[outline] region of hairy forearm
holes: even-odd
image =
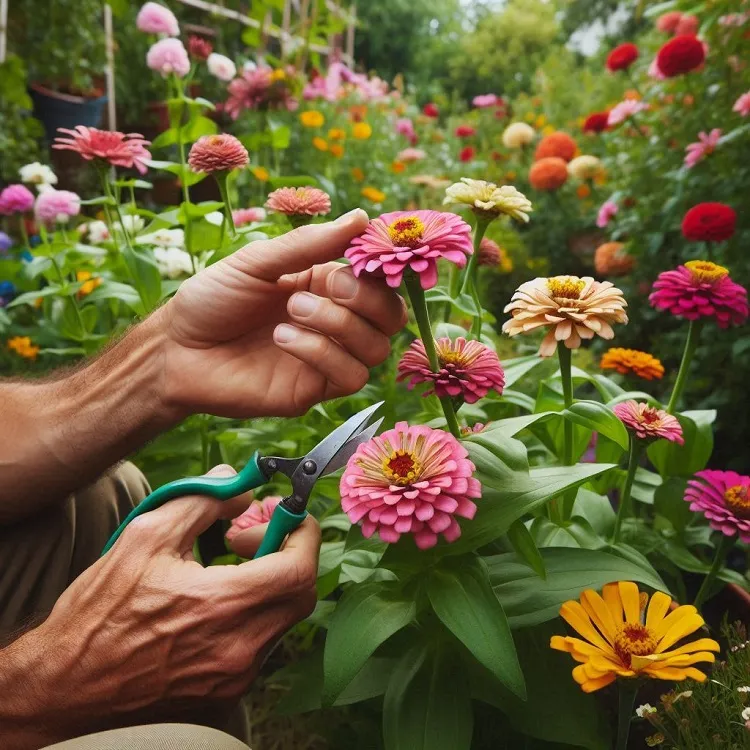
[[[0,523],[7,523],[36,512],[92,481],[107,468],[130,454],[156,435],[177,423],[184,415],[170,403],[165,382],[163,361],[166,347],[161,311],[158,311],[95,360],[60,377],[36,382],[0,382],[0,404],[4,426],[0,436]]]

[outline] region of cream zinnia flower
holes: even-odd
[[[602,172],[603,168],[600,159],[591,155],[581,155],[571,160],[568,164],[568,171],[570,175],[579,180],[592,179]]]
[[[508,148],[520,148],[529,144],[534,139],[535,131],[531,126],[524,122],[513,122],[507,126],[502,135],[502,141],[504,146]]]
[[[447,204],[461,203],[470,206],[477,213],[494,217],[504,214],[525,222],[529,221],[528,212],[532,211],[532,204],[522,193],[512,186],[498,186],[493,183],[481,180],[476,180],[463,177],[460,181],[449,186],[446,190],[446,197],[442,203]]]
[[[628,323],[625,308],[627,304],[621,291],[610,282],[599,282],[590,277],[558,276],[549,278],[538,277],[521,285],[503,311],[512,313],[512,318],[504,323],[502,331],[510,336],[530,332],[543,327],[549,329],[538,351],[541,357],[553,356],[558,341],[564,341],[566,348],[573,349],[580,347],[582,339],[591,339],[596,334],[605,339],[612,339],[615,335],[610,323]]]

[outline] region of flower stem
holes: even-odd
[[[425,296],[418,275],[408,272],[404,276],[404,281],[432,372],[439,372],[440,367],[429,317]],[[460,440],[460,431],[453,403],[449,397],[439,397],[448,427],[453,436]]]
[[[558,356],[559,360],[564,403],[565,408],[569,408],[573,402],[573,386],[571,372],[571,350],[566,347],[561,340],[558,344]],[[563,463],[570,466],[573,462],[573,424],[565,418],[564,427]]]
[[[618,716],[618,730],[617,735],[616,750],[627,750],[628,741],[634,704],[639,687],[637,681],[631,678],[621,678],[618,682],[619,693]]]
[[[691,363],[700,338],[701,325],[700,321],[695,320],[690,322],[687,338],[682,359],[676,381],[668,404],[667,411],[669,414],[673,414],[679,402],[681,395],[686,383]]]
[[[78,324],[81,340],[86,336],[86,330],[79,306],[74,294],[65,298],[67,303],[68,301],[73,309]],[[54,255],[49,255],[50,259],[55,270],[60,283],[62,286],[66,286],[67,284],[61,269]]]
[[[480,245],[488,226],[492,219],[484,216],[477,214],[473,242],[473,253],[466,267],[460,292],[462,294],[468,294],[472,297],[475,307],[475,316],[471,331],[471,335],[478,339],[480,338],[482,325],[482,306],[478,295],[477,286],[478,261]]]
[[[23,214],[18,214],[19,222],[19,227],[22,237],[24,244],[24,249],[30,250],[30,243],[28,234],[25,223],[25,218]]]
[[[630,438],[628,465],[625,483],[621,494],[613,532],[612,541],[613,545],[618,543],[621,531],[623,521],[629,512],[630,500],[632,488],[642,452],[643,448],[643,443],[632,434]]]
[[[729,551],[734,545],[736,540],[736,536],[728,536],[723,534],[716,548],[716,551],[712,565],[701,585],[694,601],[694,606],[699,609],[707,598],[712,585],[723,565]]]
[[[221,246],[223,244],[225,229],[227,225],[230,227],[230,232],[232,239],[236,238],[237,234],[232,214],[232,209],[228,189],[228,172],[217,172],[215,176],[224,206],[224,220],[222,224]]]
[[[189,214],[189,205],[191,204],[187,182],[187,176],[188,172],[185,155],[185,146],[182,128],[185,110],[185,98],[183,86],[179,78],[172,76],[177,93],[177,97],[181,103],[178,116],[175,122],[170,124],[177,132],[177,138],[181,169],[180,174],[180,181],[183,199],[185,206],[185,247],[191,258],[191,262],[194,274],[197,273],[195,258],[192,251],[192,225],[191,218]]]

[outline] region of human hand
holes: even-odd
[[[204,497],[186,497],[134,519],[109,553],[78,577],[57,602],[47,621],[15,642],[33,656],[22,664],[35,701],[24,724],[35,736],[28,742],[19,735],[14,748],[35,747],[104,728],[152,721],[189,720],[205,708],[233,706],[257,674],[267,653],[287,629],[310,613],[316,602],[315,583],[321,530],[309,515],[279,552],[235,566],[202,567],[191,555],[195,538],[219,518],[238,516],[250,500],[240,498],[224,503]],[[223,477],[235,473],[229,466],[214,468],[209,474]],[[254,554],[246,534],[237,550],[241,554]]]
[[[169,402],[185,412],[204,412],[241,418],[266,415],[298,416],[318,402],[356,392],[368,381],[368,368],[383,362],[390,350],[389,338],[406,324],[405,304],[395,292],[374,280],[354,278],[350,267],[332,261],[342,256],[351,239],[366,229],[368,217],[360,208],[331,223],[301,227],[272,240],[254,242],[186,281],[168,304],[158,312],[166,331],[165,379]]]

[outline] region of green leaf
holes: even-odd
[[[518,474],[528,475],[529,467],[525,445],[519,441],[507,436],[501,429],[495,429],[492,424],[489,429],[471,435],[464,440],[472,454],[472,459],[477,467],[486,477],[498,480],[504,477],[510,478]]]
[[[184,142],[192,142],[197,140],[204,135],[213,135],[217,133],[219,129],[215,121],[204,116],[199,115],[186,124],[182,128],[182,133]]]
[[[101,285],[98,287],[85,298],[86,304],[108,299],[117,299],[123,302],[136,312],[140,313],[142,309],[142,305],[137,290],[128,284],[112,281],[103,281]]]
[[[660,515],[665,517],[677,531],[683,531],[693,516],[689,504],[684,499],[684,495],[687,484],[687,479],[676,477],[670,477],[654,492],[654,510]]]
[[[152,149],[157,149],[170,146],[178,142],[178,133],[177,128],[172,127],[161,133],[152,141],[151,146]]]
[[[626,428],[620,419],[607,406],[595,401],[581,400],[575,402],[563,412],[565,417],[576,424],[581,425],[609,438],[624,450],[628,448],[629,438]]]
[[[546,579],[546,570],[544,565],[544,561],[529,530],[522,520],[518,518],[510,527],[508,531],[508,538],[515,551],[519,558],[525,561],[542,579]]]
[[[631,494],[634,499],[645,504],[653,504],[656,489],[661,485],[662,481],[660,476],[640,466],[637,470]]]
[[[59,285],[51,284],[42,289],[30,292],[27,292],[17,296],[7,306],[8,309],[24,304],[33,304],[39,297],[45,297],[57,294],[63,294],[63,287]]]
[[[663,439],[655,442],[648,448],[648,456],[662,477],[675,476],[688,477],[705,468],[713,450],[713,436],[712,425],[716,418],[716,410],[701,410],[697,411],[687,411],[677,415],[683,430],[684,446]]]
[[[545,360],[536,354],[503,361],[503,366],[505,377],[505,386],[510,387],[522,377],[530,371],[545,361]]]
[[[80,200],[80,205],[87,206],[96,206],[100,205],[115,206],[117,205],[116,201],[112,198],[107,196],[101,196],[96,198],[85,200]]]
[[[199,203],[187,203],[183,202],[180,206],[178,217],[183,224],[186,216],[192,219],[200,218],[210,213],[223,209],[224,205],[222,201],[206,201]]]
[[[537,517],[533,522],[531,532],[539,547],[567,547],[593,549],[599,549],[606,545],[605,541],[597,534],[586,519],[573,517],[570,521],[560,525],[544,517]]]
[[[351,681],[375,650],[392,635],[410,623],[415,618],[416,608],[414,601],[405,601],[397,587],[387,582],[374,582],[359,585],[348,589],[338,604],[332,617],[325,644],[324,665],[325,676],[323,702],[329,706]]]
[[[512,637],[503,608],[494,594],[486,566],[480,558],[474,556],[465,558],[448,568],[434,569],[427,580],[427,591],[431,605],[442,622],[471,652],[480,663],[492,672],[495,677],[517,696],[525,698],[524,678],[519,665]]]
[[[291,129],[287,126],[282,126],[272,130],[271,143],[272,148],[276,150],[281,150],[289,148],[291,137]]]

